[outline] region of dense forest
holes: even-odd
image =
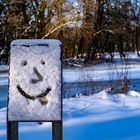
[[[139,49],[140,51],[140,0],[0,0],[0,59],[1,63],[7,63],[9,54],[10,42],[15,39],[23,38],[40,39],[44,39],[55,38],[60,40],[63,44],[63,60],[74,59],[81,60],[85,63],[94,63],[99,60],[104,60],[104,55],[108,53],[110,57],[110,61],[113,61],[114,52],[119,52],[121,58],[125,58],[126,52],[131,51],[136,51],[138,56],[140,56]]]

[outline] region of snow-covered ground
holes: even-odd
[[[8,69],[8,65],[0,65],[0,71],[7,71]]]
[[[122,94],[111,96],[107,93],[108,89],[105,89],[99,93],[89,96],[82,96],[75,98],[64,99],[63,101],[64,111],[63,109],[64,125],[64,139],[67,140],[77,140],[75,139],[85,140],[86,137],[87,139],[88,140],[92,140],[93,138],[97,140],[120,139],[125,139],[126,138],[128,140],[132,138],[130,137],[136,137],[134,138],[139,139],[140,137],[138,130],[140,118],[140,94],[134,91],[129,92],[127,96],[126,96]],[[32,139],[37,140],[39,137],[43,139],[44,135],[45,137],[51,140],[51,124],[49,123],[45,123],[42,125],[40,125],[36,123],[21,123],[19,129],[20,127],[20,135],[21,139],[26,139],[32,137]],[[0,108],[0,138],[3,140],[6,134],[5,126],[6,122],[6,108],[2,108],[1,110]],[[128,128],[123,130],[118,127],[122,127],[124,128],[128,126],[131,129],[133,128],[133,131],[137,131],[135,133],[130,131],[130,134]],[[133,123],[128,121],[133,119]],[[118,131],[116,128],[112,128],[113,126],[118,128]],[[135,122],[135,126],[134,127],[133,126],[134,121]],[[123,123],[127,126],[120,126],[124,124]],[[103,127],[108,126],[107,129]],[[117,134],[111,135],[116,132]],[[100,136],[100,133],[104,134]],[[122,120],[125,118],[124,122]],[[98,132],[99,133],[94,133],[94,132]],[[136,123],[135,121],[139,121]],[[99,128],[101,129],[99,132]],[[105,134],[105,132],[107,133],[109,134]],[[131,124],[132,126],[129,126]],[[100,131],[102,130],[103,132]],[[127,133],[125,134],[122,133]]]
[[[128,78],[135,79],[136,79],[140,78],[140,71],[139,73],[140,67],[140,62],[134,63],[130,62],[132,63],[126,64],[128,65],[122,64],[117,64],[105,63],[101,65],[100,64],[93,66],[81,68],[72,69],[65,69],[63,70],[64,82],[71,83],[77,82],[81,82],[100,81],[105,81],[110,79],[111,75],[113,75],[113,78],[116,79],[117,79],[119,74],[120,76],[123,72],[124,74],[127,69],[128,71]]]
[[[64,129],[63,133],[64,137],[64,140],[124,140],[140,140],[140,134],[139,130],[140,124],[140,93],[132,90],[127,93],[127,95],[121,94],[116,95],[112,95],[108,94],[109,89],[103,89],[103,90],[93,95],[87,96],[82,95],[72,98],[63,99],[63,111]],[[122,64],[112,64],[115,66],[111,67],[107,64],[102,65],[98,65],[95,67],[91,67],[80,69],[65,69],[63,72],[63,76],[64,82],[72,82],[76,81],[81,82],[96,80],[107,80],[110,75],[114,73],[112,68],[117,66],[117,70],[118,74],[122,74]],[[41,140],[46,139],[51,140],[51,123],[43,123],[43,126],[36,123],[20,123],[20,128],[19,126],[20,132],[20,140],[28,139],[32,139],[36,140],[41,139]],[[135,54],[131,54],[131,58],[136,59],[136,61],[131,61],[128,66],[130,75],[129,73],[130,78],[135,79],[140,79],[140,63],[139,58],[136,57]],[[6,107],[0,109],[0,140],[6,140]],[[0,80],[3,80],[3,82],[1,82],[1,86],[5,85],[4,80],[7,81],[6,74],[4,78],[3,73],[1,77],[0,75]],[[117,78],[114,74],[113,76],[116,78]],[[117,56],[116,54],[116,59],[118,59]],[[5,94],[6,97],[7,90]]]
[[[125,73],[127,67],[128,73],[128,78],[135,79],[136,79],[140,78],[140,71],[139,73],[140,67],[140,57],[137,56],[136,52],[129,52],[126,57],[126,61],[124,58],[121,62],[119,53],[115,53],[114,60],[115,63],[105,63],[97,64],[93,66],[81,68],[72,69],[74,68],[68,69],[64,69],[63,72],[63,78],[64,82],[71,83],[78,82],[82,82],[99,81],[105,81],[110,79],[110,75],[111,77],[113,74],[113,79],[117,79],[118,77],[118,75],[120,75],[123,73]],[[106,58],[110,56],[106,55]]]
[[[8,73],[2,73],[4,74],[0,74],[0,85],[7,85],[8,83]]]

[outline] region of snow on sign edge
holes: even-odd
[[[24,45],[22,44],[27,45],[28,45],[31,44],[29,45],[39,44],[37,43],[41,44],[45,44],[45,43],[49,45],[50,45],[60,46],[62,44],[59,40],[55,39],[19,39],[15,40],[11,42],[11,46],[16,45],[14,44],[19,45]]]
[[[56,112],[60,112],[59,113],[58,117],[52,117],[51,119],[49,118],[50,119],[46,118],[48,119],[41,118],[37,119],[39,118],[34,118],[30,119],[29,117],[29,119],[25,117],[25,119],[23,118],[14,118],[10,117],[10,113],[9,113],[10,108],[9,104],[10,100],[10,94],[11,90],[10,92],[11,81],[10,76],[9,76],[9,88],[8,103],[8,114],[7,112],[8,117],[7,117],[9,121],[22,121],[20,122],[24,121],[22,122],[31,121],[58,121],[62,120],[62,71],[61,72],[62,68],[61,59],[62,55],[61,52],[62,54],[61,49],[61,42],[59,40],[53,39],[20,39],[12,41],[11,46],[11,48],[15,46],[19,46],[24,44],[25,45],[33,46],[37,44],[48,44],[48,46],[60,47],[59,48],[59,55],[58,55],[60,59],[59,64],[60,62],[59,66],[59,70],[61,74],[59,76],[60,78],[59,79],[61,82],[59,85],[60,93],[61,95],[59,95],[60,100],[59,103],[60,101],[59,110],[61,110]],[[12,48],[10,51],[10,68],[11,66],[11,52]],[[10,75],[11,75],[11,71],[9,69],[9,75]],[[61,71],[60,69],[61,67]]]

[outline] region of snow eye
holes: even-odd
[[[22,67],[23,66],[26,66],[27,65],[27,61],[25,60],[21,62]]]
[[[45,61],[41,60],[41,64],[44,65],[45,65]]]

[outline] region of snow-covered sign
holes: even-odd
[[[8,120],[11,121],[54,121],[61,120],[62,103],[61,86],[61,42],[57,40],[53,40],[41,39],[33,40],[29,39],[27,40],[21,39],[23,40],[15,40],[11,43],[10,60],[10,66],[9,87],[9,91],[8,114]]]

